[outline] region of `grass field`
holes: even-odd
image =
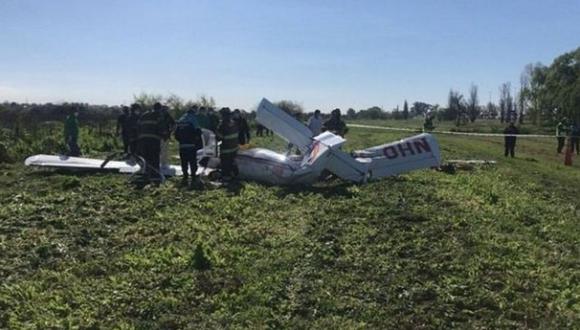
[[[226,189],[209,189],[199,192],[180,188],[177,178],[157,189],[134,190],[123,175],[108,174],[86,175],[28,169],[19,164],[2,165],[0,179],[0,328],[180,329],[231,328],[365,328],[394,329],[455,328],[580,329],[580,159],[571,167],[564,167],[553,140],[519,139],[515,159],[504,159],[502,138],[437,136],[445,159],[497,159],[499,164],[449,174],[428,169],[363,185],[329,182],[306,188],[274,187],[244,182]],[[401,139],[405,134],[351,128],[347,150]],[[280,142],[261,139],[256,144],[282,146]]]

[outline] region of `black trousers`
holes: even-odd
[[[566,137],[557,137],[558,144],[557,148],[557,152],[560,153],[561,153],[564,147],[566,139]]]
[[[571,151],[574,152],[574,149],[578,155],[579,153],[580,155],[580,138],[576,137],[572,138],[571,139]]]
[[[232,153],[222,154],[220,156],[220,164],[223,176],[235,176],[238,174],[238,170],[235,165],[235,158],[236,154],[237,153],[233,152]]]
[[[139,142],[139,152],[140,156],[144,159],[146,163],[146,167],[144,173],[145,177],[149,179],[161,179],[160,166],[160,140],[153,138],[142,138]]]
[[[130,135],[129,138],[129,152],[131,153],[138,154],[139,152],[139,141],[137,137],[138,136],[134,136]]]
[[[505,142],[505,154],[504,152],[505,157],[510,156],[513,158],[515,155],[515,150],[516,140],[510,140],[506,139]]]
[[[81,152],[76,139],[69,137],[67,142],[68,152],[67,156],[73,157],[77,157],[81,156]]]
[[[181,166],[184,178],[188,178],[190,172],[192,177],[196,177],[197,167],[197,150],[194,148],[180,148],[180,154]],[[191,172],[188,171],[191,170]]]
[[[123,147],[124,153],[128,153],[130,149],[130,141],[131,143],[130,136],[127,134],[123,133],[122,136]]]

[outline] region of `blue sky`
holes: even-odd
[[[365,108],[377,105],[389,110],[406,100],[445,104],[450,87],[466,94],[472,82],[479,85],[481,102],[496,98],[499,84],[508,81],[517,86],[521,71],[527,63],[540,61],[548,65],[558,54],[580,47],[580,0],[536,1],[509,0],[463,1],[458,0],[404,1],[243,0],[235,1],[213,0],[115,0],[0,0],[0,100],[40,102],[76,101],[103,104],[130,103],[133,95],[142,92],[161,94],[174,93],[190,100],[203,94],[214,97],[219,105],[252,109],[263,96],[272,100],[289,99],[302,103],[306,109]]]

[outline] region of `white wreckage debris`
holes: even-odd
[[[349,153],[340,149],[347,140],[331,132],[324,132],[315,136],[305,125],[263,98],[257,110],[257,121],[299,149],[302,155],[286,155],[263,148],[255,148],[238,151],[235,162],[239,170],[239,178],[243,180],[252,180],[277,185],[312,184],[320,180],[323,173],[327,171],[344,180],[353,182],[362,183],[419,169],[439,167],[441,162],[439,147],[433,135],[425,133],[398,141]],[[69,157],[56,155],[36,155],[25,159],[25,165],[75,170],[104,170],[130,174],[138,173],[144,165],[142,159],[123,161],[114,161],[77,157]],[[219,169],[219,144],[211,131],[203,130],[203,148],[198,151],[198,175],[207,175]],[[172,165],[161,169],[163,175],[172,176],[182,176],[181,167]]]

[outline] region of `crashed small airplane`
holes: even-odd
[[[316,136],[303,124],[264,98],[257,109],[257,121],[299,149],[302,155],[284,155],[261,147],[238,151],[235,162],[239,170],[239,179],[251,180],[278,185],[312,184],[320,180],[326,170],[344,180],[359,183],[364,183],[384,177],[396,175],[418,169],[438,167],[441,161],[438,144],[432,135],[424,133],[395,142],[348,153],[340,149],[347,140],[331,132],[324,132]],[[105,170],[131,174],[139,173],[144,164],[138,161],[119,161],[48,155],[36,155],[25,159],[25,165],[77,170]],[[204,147],[198,151],[199,166],[197,175],[207,175],[219,169],[219,144],[211,131],[203,130]],[[182,176],[181,167],[172,165],[162,169],[163,175],[172,176]]]

